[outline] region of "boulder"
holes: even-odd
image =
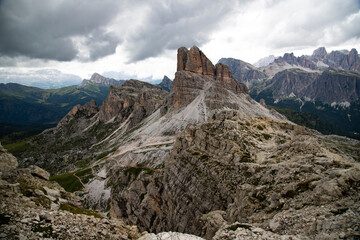
[[[6,149],[2,147],[1,143],[0,146],[0,172],[8,171],[17,168],[18,164],[17,160],[12,154],[8,153]]]
[[[38,177],[42,178],[46,180],[49,180],[50,174],[45,170],[35,165],[32,165],[27,168],[29,169],[31,174]]]

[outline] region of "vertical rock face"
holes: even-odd
[[[215,66],[212,63],[198,47],[194,46],[189,50],[183,47],[179,48],[177,57],[178,61],[177,66],[178,71],[176,72],[173,87],[174,98],[173,105],[176,108],[185,106],[192,102],[195,98],[199,96],[201,91],[204,91],[210,88],[213,90],[214,95],[218,95],[224,93],[225,89],[237,94],[243,93],[247,94],[248,90],[246,86],[234,79],[228,66],[220,63]]]
[[[350,52],[348,57],[349,67],[351,71],[354,71],[359,72],[360,70],[360,58],[356,49],[353,48]]]
[[[207,75],[214,76],[214,66],[211,62],[198,47],[194,46],[189,50],[188,50],[184,47],[179,48],[178,51],[178,58],[177,71],[181,71],[183,70],[203,75]]]
[[[326,47],[321,47],[315,50],[314,51],[311,57],[313,59],[323,59],[327,56],[327,52],[325,48]]]
[[[99,119],[104,122],[115,120],[120,122],[125,121],[132,114],[132,123],[129,125],[133,126],[140,122],[142,119],[150,114],[155,110],[160,107],[167,93],[159,87],[154,85],[136,80],[128,80],[121,87],[115,86],[111,86],[109,94],[107,98],[103,103],[100,109],[99,115]]]
[[[172,87],[172,81],[166,76],[164,76],[162,82],[159,84],[157,85],[160,87],[164,90],[170,92]]]

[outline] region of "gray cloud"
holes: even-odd
[[[201,45],[209,41],[209,35],[216,29],[220,28],[223,20],[230,16],[233,9],[236,9],[237,3],[246,1],[234,1],[236,0],[224,1],[211,0],[205,1],[200,0],[194,1],[186,1],[182,0],[172,1],[162,1],[153,1],[149,7],[150,11],[146,15],[143,25],[135,32],[129,36],[127,43],[127,49],[130,54],[129,62],[134,62],[159,55],[166,49],[171,50],[176,49],[180,46],[184,46]]]
[[[224,31],[226,39],[240,39],[246,41],[256,42],[273,49],[291,48],[295,49],[306,46],[335,45],[353,38],[359,39],[360,3],[356,0],[330,0],[326,1],[320,0],[303,1],[293,0],[272,0],[264,1],[234,0],[223,1],[213,0],[124,0],[120,1],[106,0],[99,1],[93,0],[65,0],[59,1],[37,0],[0,0],[0,66],[14,66],[19,59],[37,59],[63,61],[79,60],[83,62],[90,62],[115,53],[117,46],[121,45],[128,54],[128,62],[131,63],[159,56],[167,50],[174,50],[181,46],[190,47],[194,45],[202,46],[211,40],[212,34],[224,28],[229,28],[226,24],[228,19],[235,19],[242,14],[246,17],[247,4],[260,7],[251,10],[257,10],[260,18],[266,19],[259,28],[262,32],[253,36],[241,29],[230,32]],[[239,26],[252,26],[253,23],[246,20]]]
[[[360,3],[356,0],[350,0],[348,1],[338,0],[318,1],[304,1],[302,5],[295,1],[284,1],[278,4],[274,5],[272,9],[268,10],[278,14],[279,18],[273,18],[273,21],[270,23],[273,29],[265,40],[266,43],[273,48],[279,49],[284,48],[311,47],[322,45],[335,45],[340,44],[352,38],[360,38],[358,24],[359,17],[354,17],[360,13]],[[285,10],[284,7],[290,7]]]
[[[115,52],[116,45],[121,41],[115,35],[107,34],[100,36],[95,36],[95,33],[104,33],[103,29],[119,12],[120,5],[114,1],[109,0],[97,1],[82,0],[72,1],[57,1],[35,0],[31,1],[23,0],[3,0],[0,5],[0,54],[11,57],[18,56],[26,56],[31,58],[48,59],[62,61],[70,61],[78,57],[79,51],[73,38],[80,37],[91,37],[94,41],[87,41],[87,46],[90,50],[90,58],[93,60]]]

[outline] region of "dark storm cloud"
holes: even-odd
[[[201,45],[209,41],[209,36],[213,31],[221,26],[222,20],[230,16],[233,9],[236,9],[237,4],[244,1],[237,1],[233,0],[225,1],[210,0],[206,1],[201,0],[191,1],[177,0],[179,1],[153,1],[150,7],[151,11],[147,12],[143,25],[133,34],[129,36],[127,48],[130,54],[129,62],[134,62],[159,55],[165,50],[171,50],[176,49],[180,46],[184,46]]]
[[[109,23],[117,14],[120,6],[116,1],[104,0],[100,1],[78,0],[74,1],[20,0],[5,0],[0,2],[0,54],[11,57],[18,56],[26,56],[32,58],[49,59],[61,61],[69,61],[78,57],[79,49],[73,39],[77,37],[90,37],[94,41],[87,41],[85,47],[91,47],[90,54],[90,58],[93,60],[115,52],[116,45],[121,41],[111,34],[105,34],[102,36],[94,36],[98,33],[105,33],[101,29]]]

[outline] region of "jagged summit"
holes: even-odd
[[[325,48],[326,47],[321,47],[317,48],[317,49],[313,51],[313,53],[311,57],[317,59],[324,59],[327,55],[328,54]]]
[[[89,83],[93,83],[102,85],[106,86],[115,85],[119,86],[123,84],[126,81],[124,80],[116,80],[112,78],[108,78],[101,75],[97,73],[94,73],[89,80],[84,79],[81,84],[83,86],[89,84]]]
[[[170,92],[172,87],[173,82],[165,75],[164,76],[162,82],[157,85],[162,88],[164,90],[168,92]]]
[[[183,70],[203,75],[207,75],[214,76],[215,74],[215,70],[214,66],[211,62],[205,55],[197,46],[193,46],[189,51],[186,47],[181,47],[178,49],[177,60],[177,71],[181,71]]]
[[[213,90],[213,92],[221,93],[225,93],[224,90],[229,90],[236,94],[247,94],[248,90],[246,86],[234,79],[228,66],[221,63],[219,63],[214,66],[210,60],[206,56],[198,47],[194,46],[189,50],[184,47],[178,48],[177,63],[177,71],[175,75],[173,91],[174,93],[174,107],[179,107],[186,106],[199,96],[200,91],[205,90]],[[207,91],[207,94],[211,93],[211,91]],[[210,103],[210,108],[214,108]]]

